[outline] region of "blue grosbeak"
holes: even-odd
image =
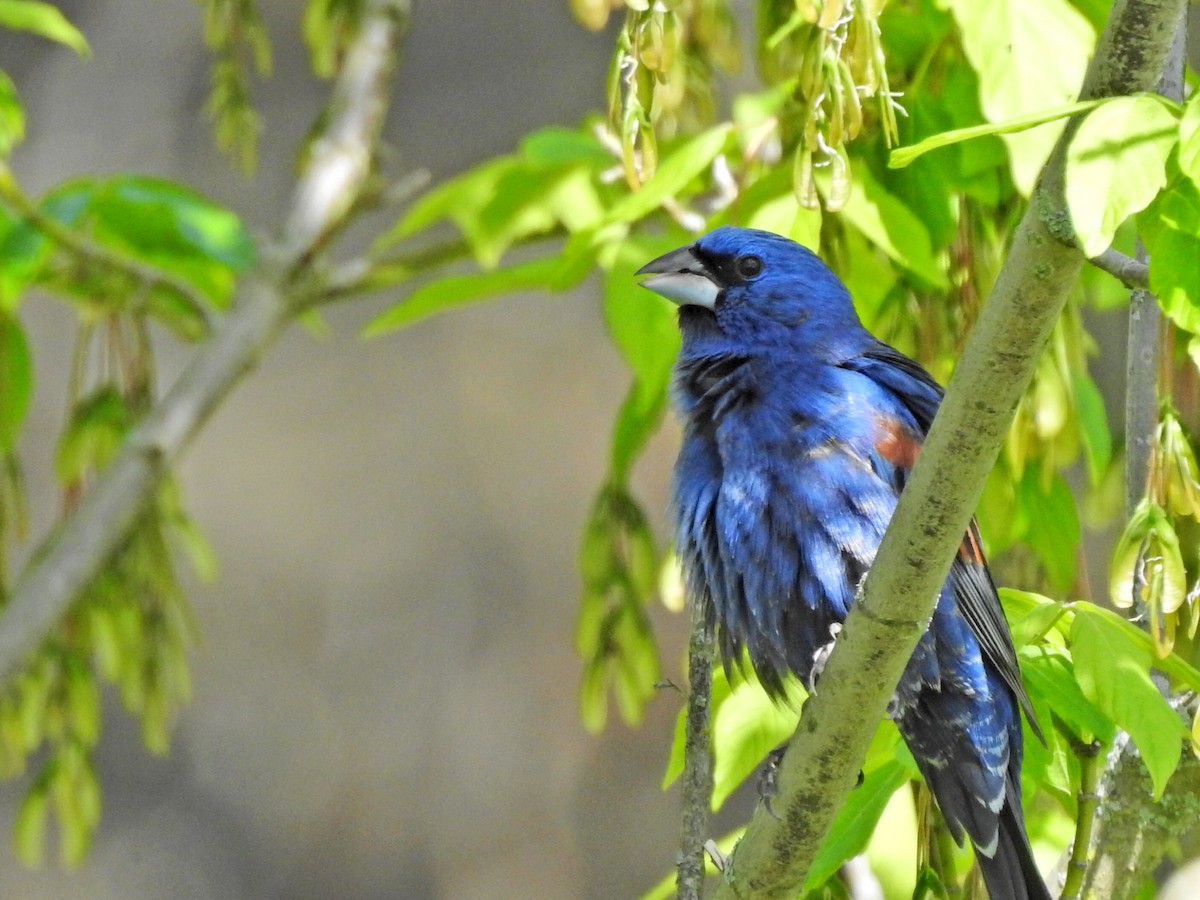
[[[822,652],[846,616],[859,583],[869,568],[942,397],[942,389],[920,365],[866,332],[841,281],[810,251],[783,237],[763,231],[723,227],[642,267],[643,285],[678,303],[682,348],[675,368],[674,401],[685,425],[676,467],[673,502],[677,546],[689,593],[717,627],[724,662],[740,660],[744,649],[764,689],[778,697],[788,671],[812,685]],[[1050,900],[1026,836],[1020,793],[1022,738],[1019,706],[1034,723],[1011,638],[972,522],[937,601],[935,612],[896,689],[891,712],[957,841],[970,837],[992,900]]]

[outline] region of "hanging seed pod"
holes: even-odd
[[[1157,434],[1160,471],[1163,481],[1165,506],[1176,515],[1189,517],[1200,520],[1200,471],[1192,448],[1177,417],[1172,412],[1165,412]]]
[[[1174,642],[1176,619],[1175,615],[1186,600],[1186,575],[1179,543],[1172,521],[1158,504],[1144,499],[1135,511],[1118,542],[1110,571],[1110,586],[1112,601],[1118,607],[1144,609],[1148,617],[1156,652],[1161,658],[1169,654]]]
[[[848,65],[844,59],[839,59],[837,63],[837,73],[840,79],[843,99],[843,129],[848,139],[854,139],[861,131],[863,124],[862,107],[853,75]]]
[[[1110,569],[1110,599],[1116,608],[1129,609],[1134,607],[1140,596],[1141,573],[1137,567],[1149,533],[1152,503],[1145,498],[1130,517],[1114,548]]]
[[[593,31],[598,31],[604,28],[613,9],[623,5],[622,0],[569,0],[572,12],[578,21],[585,27]]]
[[[828,211],[835,212],[841,209],[849,198],[851,189],[850,174],[850,162],[844,146],[839,143],[828,156],[830,168],[830,187],[825,206]]]
[[[793,187],[798,202],[804,209],[819,209],[820,201],[816,185],[813,168],[813,152],[802,145],[797,147],[794,155],[793,174]]]
[[[832,30],[837,27],[842,17],[845,6],[845,0],[825,0],[821,7],[816,24],[821,28],[827,30]]]

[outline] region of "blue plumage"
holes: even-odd
[[[678,302],[683,345],[675,370],[674,401],[686,427],[675,473],[674,502],[677,546],[690,594],[716,625],[726,664],[746,650],[763,687],[777,695],[788,671],[811,685],[816,658],[844,617],[875,553],[941,398],[942,390],[918,364],[877,340],[861,326],[844,285],[815,255],[783,236],[726,226],[643,267],[644,285]],[[1019,706],[1030,712],[1006,623],[972,523],[939,598],[935,613],[896,690],[895,720],[956,837],[972,839],[992,900],[1049,900],[1025,835],[1019,788],[1022,745]]]

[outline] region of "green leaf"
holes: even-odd
[[[13,839],[15,852],[23,864],[30,868],[40,868],[45,858],[46,829],[48,816],[48,798],[45,785],[40,780],[31,787],[22,800],[13,827]]]
[[[1167,316],[1180,327],[1194,334],[1200,334],[1200,267],[1195,263],[1200,257],[1200,186],[1190,178],[1177,178],[1138,219],[1138,225],[1150,256],[1149,273],[1150,286]]]
[[[654,174],[639,190],[624,197],[610,208],[607,222],[632,222],[642,218],[658,209],[664,201],[676,197],[701,173],[709,166],[726,145],[731,128],[728,124],[722,124],[701,133],[675,149],[661,159]]]
[[[90,56],[90,49],[84,36],[74,25],[70,23],[56,6],[36,0],[0,0],[0,27],[28,31],[48,39],[65,45],[76,51],[82,57]]]
[[[589,131],[552,126],[531,133],[521,140],[519,152],[522,162],[533,168],[554,168],[581,163],[586,163],[598,166],[612,165],[615,160],[600,144],[597,138]]]
[[[933,254],[928,233],[918,218],[898,199],[875,180],[865,165],[854,165],[852,169],[852,190],[840,213],[844,218],[896,262],[932,287],[942,290],[949,287],[947,276]]]
[[[886,308],[885,301],[901,276],[896,265],[868,244],[867,240],[858,230],[848,229],[844,235],[845,258],[843,270],[839,273],[851,295],[855,309],[866,327],[871,330],[879,330],[880,318]]]
[[[1200,185],[1200,92],[1195,92],[1185,107],[1179,125],[1179,145],[1178,163],[1182,172],[1194,182]]]
[[[106,178],[76,178],[62,184],[41,199],[38,210],[45,216],[114,252],[121,260],[177,277],[218,307],[229,302],[237,275],[250,267],[255,259],[255,246],[237,216],[187,188],[165,179],[134,175],[119,175]],[[63,278],[49,262],[55,243],[30,226],[17,226],[4,239],[0,253],[7,258],[0,281],[3,302],[11,305],[28,282],[41,278],[46,287],[95,305],[98,301],[118,306],[131,300],[145,306],[165,324],[188,338],[205,332],[205,316],[187,292],[159,284],[149,295],[126,277],[119,281],[100,264]]]
[[[457,217],[458,224],[470,242],[476,258],[483,268],[496,266],[505,252],[522,238],[549,233],[561,222],[569,231],[581,231],[597,225],[603,216],[603,207],[595,187],[591,172],[581,167],[541,171],[523,167],[507,174],[496,184],[494,197],[472,218]]]
[[[6,73],[0,70],[0,157],[7,157],[15,146],[23,140],[25,135],[25,121],[24,110],[15,86]]]
[[[1025,647],[1020,651],[1021,671],[1031,696],[1043,700],[1060,719],[1072,726],[1079,739],[1098,739],[1107,744],[1115,734],[1114,724],[1084,693],[1076,677],[1074,663],[1062,650],[1045,647]],[[1044,729],[1049,729],[1050,721],[1042,722]]]
[[[422,231],[443,218],[449,218],[462,226],[462,222],[471,220],[496,194],[497,186],[502,178],[519,167],[519,160],[512,155],[494,158],[434,188],[417,199],[393,228],[375,242],[374,250],[383,249]]]
[[[949,0],[949,6],[960,29],[964,52],[979,78],[981,108],[989,121],[999,123],[1074,101],[1095,44],[1095,32],[1089,22],[1066,0]],[[1026,132],[1001,134],[1009,150],[1013,182],[1027,196],[1061,129],[1061,124]]]
[[[481,267],[494,267],[511,246],[523,238],[550,232],[560,224],[571,234],[598,226],[605,214],[595,178],[601,165],[613,162],[591,135],[562,128],[539,131],[524,140],[520,153],[492,159],[432,190],[416,201],[398,223],[374,245],[378,251],[427,229],[441,219],[451,219],[467,239]]]
[[[1152,652],[1153,640],[1148,633],[1125,619],[1113,611],[1087,603],[1072,604],[1074,616],[1084,615],[1101,620],[1102,627],[1114,630],[1123,636],[1124,640],[1148,654]],[[1200,672],[1176,652],[1172,652],[1166,657],[1154,660],[1154,666],[1169,676],[1177,683],[1190,690],[1200,692]]]
[[[61,438],[56,457],[56,471],[61,482],[67,485],[82,478],[88,471],[102,469],[116,452],[132,422],[131,414],[121,397],[111,385],[106,385],[79,401]]]
[[[0,312],[0,453],[9,453],[15,450],[16,441],[30,405],[33,381],[33,371],[29,347],[24,330],[17,318]]]
[[[1035,593],[1002,587],[998,591],[1011,631],[1015,645],[1020,648],[1028,644],[1040,644],[1069,612],[1069,606]]]
[[[1049,727],[1044,730],[1045,745],[1029,731],[1025,731],[1024,754],[1022,769],[1022,796],[1027,809],[1040,804],[1035,798],[1040,790],[1057,799],[1067,813],[1073,818],[1077,809],[1078,759],[1057,727]],[[1038,720],[1050,723],[1052,719],[1049,706],[1038,697],[1031,694]],[[1105,723],[1111,731],[1111,723]]]
[[[169,180],[137,175],[121,175],[99,182],[91,208],[95,237],[152,265],[175,274],[190,282],[218,306],[228,304],[236,274],[246,271],[253,265],[256,256],[253,241],[237,216],[190,189]]]
[[[610,333],[636,378],[621,409],[613,433],[611,466],[615,477],[625,479],[637,454],[657,428],[665,409],[672,366],[680,345],[675,304],[640,286],[633,274],[641,265],[680,244],[678,233],[672,232],[669,236],[654,238],[634,237],[621,244],[612,267],[605,279],[604,311]]]
[[[957,129],[936,134],[915,144],[896,148],[891,151],[888,162],[890,168],[905,168],[919,157],[933,150],[987,136],[1014,134],[1091,110],[1108,102],[1109,98],[1072,103],[1061,107],[1020,116],[1000,122]]]
[[[1137,746],[1152,780],[1156,798],[1161,797],[1167,782],[1178,763],[1186,730],[1180,717],[1170,706],[1149,677],[1150,649],[1130,640],[1126,631],[1104,616],[1093,614],[1096,609],[1082,603],[1077,608],[1071,631],[1071,646],[1078,682],[1085,696],[1109,718],[1128,732]]]
[[[494,295],[519,291],[546,290],[554,286],[562,262],[556,257],[530,260],[507,267],[474,274],[449,276],[424,284],[411,293],[406,299],[377,317],[363,331],[364,336],[373,337],[405,327],[436,313],[482,301]]]
[[[1110,246],[1117,229],[1129,216],[1146,208],[1166,183],[1166,161],[1176,142],[1178,131],[1177,117],[1162,101],[1151,96],[1119,97],[1097,108],[1084,119],[1068,147],[1066,170],[1066,198],[1077,237],[1086,256],[1097,256]]]
[[[1074,498],[1065,480],[1056,472],[1048,485],[1043,485],[1041,473],[1030,466],[1017,487],[1017,500],[1023,523],[1022,538],[1036,554],[1053,586],[1063,593],[1069,591],[1075,580],[1078,561],[1078,547],[1081,531]]]
[[[1100,482],[1107,470],[1112,458],[1112,438],[1102,394],[1088,373],[1075,373],[1072,377],[1072,386],[1080,432],[1091,483],[1095,485]]]
[[[761,766],[769,752],[786,741],[795,730],[798,718],[796,710],[803,699],[803,693],[796,684],[797,707],[793,708],[776,702],[770,698],[754,678],[740,683],[734,687],[730,695],[713,714],[711,727],[714,762],[712,808],[718,810],[732,792],[752,773]]]

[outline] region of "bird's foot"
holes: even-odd
[[[810,693],[815,694],[817,682],[824,669],[829,657],[832,652],[842,628],[840,623],[835,622],[829,625],[830,641],[818,648],[813,655],[813,662],[807,687]]]
[[[767,812],[775,819],[780,819],[772,807],[772,802],[778,791],[777,778],[779,766],[787,749],[787,745],[785,744],[774,749],[767,755],[765,764],[760,772],[757,783],[757,789],[759,798]]]

